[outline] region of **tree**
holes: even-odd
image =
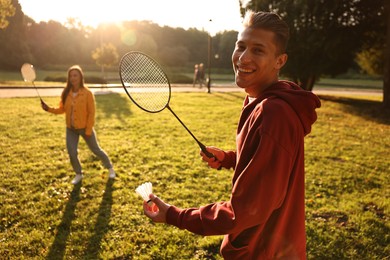
[[[214,38],[213,36],[213,41],[216,45],[213,45],[214,54],[218,54],[218,58],[214,64],[218,66],[217,67],[221,68],[232,69],[232,62],[231,58],[235,47],[235,43],[237,40],[238,31],[225,31],[222,33],[218,33]]]
[[[105,79],[104,71],[104,68],[106,68],[110,67],[118,62],[119,57],[116,48],[113,44],[109,43],[106,43],[92,52],[92,57],[95,61],[97,65],[101,66],[103,75]]]
[[[173,28],[166,26],[162,27],[149,21],[126,21],[120,24],[102,24],[97,28],[85,27],[76,19],[69,18],[66,23],[62,24],[56,21],[41,22],[37,23],[32,19],[24,15],[17,0],[12,0],[16,9],[15,16],[10,19],[10,24],[7,30],[0,30],[0,58],[0,69],[19,69],[22,61],[32,63],[39,68],[50,68],[63,69],[73,64],[92,65],[92,69],[97,62],[92,57],[91,53],[102,47],[102,43],[111,43],[116,49],[119,57],[130,51],[142,51],[159,61],[162,65],[180,68],[192,68],[194,63],[206,63],[208,51],[208,31],[192,28],[185,30],[181,28]],[[214,35],[212,42],[212,68],[231,68],[231,56],[237,36],[237,31],[230,31]]]
[[[84,48],[83,44],[87,41],[83,31],[73,28],[68,28],[55,21],[49,21],[47,22],[41,22],[38,24],[34,22],[29,24],[27,28],[28,40],[29,47],[34,58],[34,63],[39,66],[43,67],[52,64],[64,64],[71,65],[75,63],[79,64],[83,62],[93,62],[90,56],[91,51]],[[85,56],[88,54],[89,61]]]
[[[8,22],[7,17],[11,17],[15,15],[15,8],[12,4],[12,0],[0,0],[0,29],[5,29],[9,24],[9,20]]]
[[[379,75],[383,75],[384,71],[384,59],[385,55],[384,53],[385,49],[384,42],[379,45],[366,46],[362,51],[361,51],[357,53],[356,57],[356,61],[357,63],[364,73],[375,76]]]
[[[160,51],[158,56],[159,56],[162,63],[168,66],[177,66],[175,67],[184,66],[188,62],[189,52],[187,48],[183,46],[166,46]]]
[[[377,27],[383,17],[383,1],[361,0],[320,0],[316,1],[308,0],[253,0],[248,3],[247,8],[257,11],[261,10],[266,11],[274,11],[281,15],[285,21],[289,24],[291,34],[288,49],[289,59],[283,70],[283,74],[291,78],[307,90],[312,90],[315,82],[323,75],[328,75],[333,76],[346,72],[354,63],[355,55],[361,48],[365,42],[365,36],[367,32],[378,29]]]
[[[384,84],[383,91],[384,89],[383,98],[383,104],[386,109],[390,110],[390,0],[386,0],[385,4],[386,12],[386,17],[387,31],[386,35],[387,35],[386,41],[385,58],[384,79]]]
[[[17,0],[12,0],[12,4],[15,11],[13,16],[9,18],[9,25],[4,29],[0,31],[0,69],[11,70],[20,69],[20,67],[25,61],[31,62],[31,55],[29,55],[27,42],[26,35],[26,28],[25,23],[26,19]]]

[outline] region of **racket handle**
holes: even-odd
[[[218,159],[213,155],[215,154],[213,154],[207,150],[205,145],[204,145],[198,141],[199,147],[200,147],[202,152],[209,158],[213,158]]]
[[[206,150],[208,149],[201,149],[204,154],[209,158],[213,158],[218,159],[213,155],[215,154],[213,154],[208,151]]]
[[[218,160],[215,156],[215,155],[208,151],[204,145],[203,144],[199,144],[202,151],[208,158],[213,158],[218,161]],[[222,167],[219,167],[218,170],[221,170]]]

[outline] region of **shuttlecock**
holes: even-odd
[[[147,203],[150,203],[152,201],[149,199],[149,195],[152,194],[152,183],[150,182],[145,182],[137,187],[135,191],[136,191],[136,193],[140,195]]]

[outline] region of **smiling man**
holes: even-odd
[[[306,259],[306,251],[304,192],[304,136],[310,133],[312,124],[317,120],[315,109],[320,107],[320,100],[312,93],[304,90],[292,82],[279,80],[279,71],[287,61],[286,47],[289,36],[288,27],[277,14],[264,12],[255,13],[250,11],[246,15],[232,57],[236,85],[247,92],[238,124],[236,140],[236,149],[232,151],[224,151],[214,147],[206,147],[216,158],[208,158],[201,152],[202,158],[211,167],[217,169],[221,167],[234,169],[232,181],[232,193],[229,201],[214,203],[197,208],[182,209],[167,204],[153,194],[149,196],[154,203],[151,207],[144,203],[144,213],[155,222],[167,223],[200,235],[225,235],[221,247],[221,254],[226,259]]]

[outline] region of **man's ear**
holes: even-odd
[[[279,70],[280,69],[284,66],[287,61],[288,57],[289,56],[286,53],[279,55],[277,58],[275,66],[275,69]]]

